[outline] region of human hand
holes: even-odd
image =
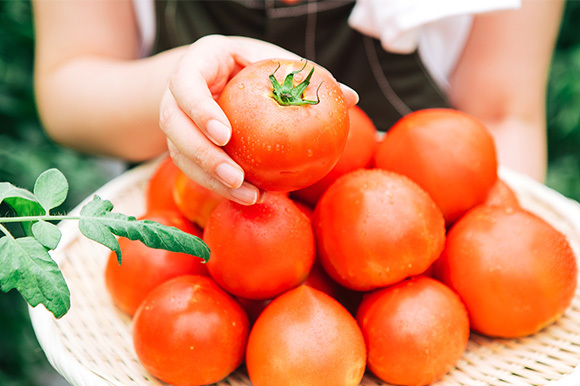
[[[245,205],[250,205],[260,201],[265,193],[244,180],[244,171],[225,152],[221,147],[229,141],[231,134],[231,126],[226,116],[216,101],[229,79],[247,65],[260,60],[275,57],[279,58],[300,59],[300,57],[275,45],[249,38],[212,35],[200,39],[191,45],[172,73],[160,106],[160,126],[167,137],[170,154],[175,164],[187,175],[201,185],[216,192],[229,199]],[[349,108],[357,103],[358,95],[350,88],[343,86],[343,92]]]

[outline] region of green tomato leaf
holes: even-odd
[[[41,303],[58,319],[66,314],[70,308],[70,293],[63,276],[58,266],[50,256],[46,248],[32,237],[23,237],[16,239],[7,236],[0,238],[0,268],[0,288],[5,292],[14,289],[18,290],[26,301],[33,307]]]
[[[19,188],[7,182],[0,182],[0,203],[6,199],[12,197],[16,197],[30,201],[37,202],[36,198],[32,193],[25,189]]]
[[[99,221],[94,221],[99,217],[82,217],[79,221],[79,230],[84,236],[105,246],[116,253],[119,264],[121,263],[122,256],[120,247],[116,237],[114,235],[106,225]]]
[[[32,193],[27,190],[18,187],[6,182],[2,182],[0,185],[0,202],[4,201],[13,209],[17,216],[34,216],[43,215],[45,212],[43,208]],[[23,221],[21,224],[24,230],[27,235],[32,235],[31,230],[32,221]]]
[[[48,214],[50,210],[62,204],[67,197],[69,186],[65,176],[58,169],[49,169],[39,175],[35,183],[33,191],[38,201]]]
[[[134,217],[112,212],[113,205],[109,200],[104,200],[96,196],[81,209],[79,227],[82,233],[87,237],[106,246],[117,254],[117,259],[121,264],[122,257],[120,249],[114,235],[128,238],[132,240],[138,240],[150,248],[161,249],[190,254],[201,258],[207,261],[210,255],[209,247],[198,237],[183,231],[175,227],[166,226],[153,221],[145,220],[138,220]]]
[[[33,236],[45,247],[51,250],[55,249],[60,241],[61,237],[61,232],[59,228],[55,225],[45,221],[41,220],[34,223],[31,229]]]

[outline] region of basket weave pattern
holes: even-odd
[[[71,292],[71,309],[67,315],[57,320],[41,306],[30,310],[32,323],[40,343],[52,365],[73,385],[164,385],[148,373],[139,363],[133,349],[131,333],[131,320],[115,308],[105,288],[104,270],[110,250],[80,235],[76,223],[62,224],[63,241],[52,257],[59,263]],[[577,290],[572,306],[556,323],[534,335],[519,339],[490,339],[472,332],[466,352],[453,370],[435,385],[485,386],[490,385],[551,385],[555,386],[580,385],[580,373],[574,372],[580,361],[580,290]],[[576,255],[580,257],[580,205],[537,183],[510,171],[500,170],[500,176],[513,188],[524,207],[541,216],[568,236]],[[136,216],[142,214],[145,207],[144,193],[148,179],[158,163],[154,162],[137,168],[114,180],[96,193],[113,202],[117,211]],[[221,386],[236,386],[251,385],[243,367],[216,385]],[[361,386],[388,385],[368,373],[362,381]]]

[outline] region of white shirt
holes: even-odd
[[[366,35],[379,39],[384,50],[395,53],[410,53],[417,49],[425,66],[439,86],[445,91],[448,87],[448,78],[462,52],[471,28],[473,15],[488,12],[507,9],[518,9],[521,5],[521,0],[357,0],[348,21],[352,28]],[[135,12],[141,36],[141,51],[144,56],[150,52],[155,38],[155,23],[154,0],[133,0]]]

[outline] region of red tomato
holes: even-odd
[[[181,213],[187,218],[202,228],[204,228],[211,213],[219,203],[226,199],[214,191],[206,188],[198,184],[181,171],[179,171],[174,181],[173,190],[173,197],[175,204]]]
[[[257,62],[245,67],[229,81],[219,97],[218,102],[231,123],[233,131],[231,138],[224,149],[245,171],[246,180],[264,190],[289,191],[305,187],[320,179],[332,169],[337,162],[345,146],[349,130],[348,109],[339,84],[327,70],[315,64],[297,60],[273,59]],[[293,100],[291,105],[282,105],[276,98],[282,101]],[[275,85],[286,84],[283,90],[276,90]]]
[[[166,156],[159,164],[152,175],[147,184],[145,195],[147,211],[166,210],[176,211],[177,207],[173,198],[173,185],[177,175],[180,171],[169,156]]]
[[[314,237],[310,220],[285,194],[269,193],[263,203],[250,206],[243,206],[231,201],[223,201],[212,213],[204,231],[204,240],[212,252],[207,265],[209,272],[219,285],[236,296],[256,300],[272,298],[302,283],[306,278],[314,261],[315,253]]]
[[[498,178],[496,182],[489,191],[483,204],[490,206],[506,206],[519,207],[519,201],[514,191],[502,180]]]
[[[343,152],[338,162],[333,169],[320,180],[309,186],[292,193],[292,196],[313,206],[314,206],[327,188],[339,177],[347,173],[356,169],[369,167],[377,148],[378,142],[377,130],[372,121],[363,110],[357,106],[353,106],[349,111],[350,128],[346,144]]]
[[[438,258],[444,246],[445,236],[444,220],[440,210],[429,196],[416,184],[406,177],[389,171],[378,169],[360,169],[342,176],[327,190],[318,203],[315,209],[313,224],[321,263],[330,276],[340,284],[348,288],[364,291],[393,284],[408,277],[421,274]]]
[[[119,238],[119,243],[122,253],[122,265],[118,264],[116,254],[111,251],[105,270],[105,283],[113,301],[120,309],[129,315],[133,315],[140,304],[148,293],[158,285],[174,277],[186,274],[208,275],[206,266],[202,259],[188,254],[171,252],[166,250],[149,248],[139,241],[132,240],[125,238]],[[173,211],[158,211],[144,214],[141,218],[158,222],[164,225],[177,227],[183,231],[201,237],[201,230],[192,224],[177,212]]]
[[[366,349],[362,334],[354,318],[335,300],[324,293],[308,286],[300,286],[281,295],[272,301],[259,316],[250,333],[246,354],[246,362],[250,380],[254,386],[293,385],[325,386],[330,385],[359,385],[364,374],[366,358]]]
[[[378,290],[365,297],[357,313],[357,320],[364,335],[368,351],[368,368],[378,377],[386,382],[399,385],[426,385],[437,381],[453,368],[465,351],[469,336],[469,323],[466,309],[458,295],[442,283],[427,277],[420,277],[404,281],[394,286]]]
[[[140,362],[152,375],[167,383],[174,385],[203,385],[215,383],[225,378],[239,366],[243,360],[249,329],[249,323],[246,313],[238,303],[209,278],[192,275],[185,275],[168,281],[158,287],[147,296],[135,315],[133,326],[133,339],[135,351]]]
[[[309,286],[325,293],[338,301],[350,312],[354,314],[362,299],[362,292],[354,291],[339,284],[330,277],[324,269],[318,260],[315,260],[311,270],[303,285]]]
[[[510,338],[533,334],[554,321],[565,312],[574,297],[578,273],[575,256],[565,236],[539,217],[522,209],[512,208],[480,206],[471,210],[454,225],[449,232],[444,252],[435,267],[436,275],[460,295],[468,310],[472,329],[486,335]]]
[[[375,166],[406,175],[428,192],[441,209],[448,225],[453,223],[470,208],[483,202],[497,179],[497,161],[494,141],[484,125],[472,116],[462,112],[450,109],[426,109],[411,113],[400,119],[388,132],[380,143],[375,156]]]

